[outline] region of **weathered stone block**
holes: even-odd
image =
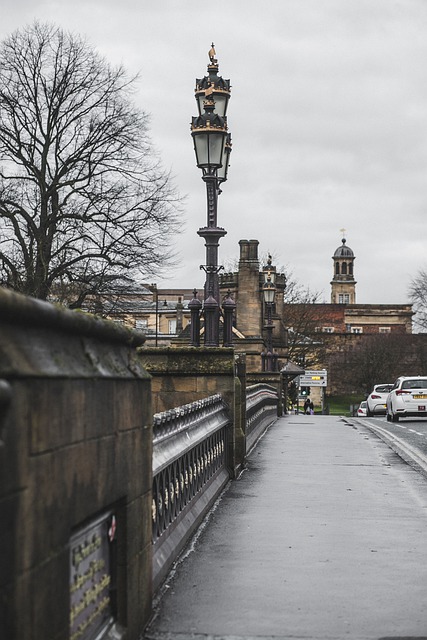
[[[109,508],[117,509],[119,524],[128,522],[132,533],[140,532],[135,540],[128,537],[125,525],[119,544],[118,585],[120,606],[119,623],[129,625],[126,637],[130,640],[138,639],[148,618],[151,604],[151,534],[147,520],[151,487],[152,441],[150,379],[136,356],[135,346],[142,343],[141,336],[83,314],[71,312],[0,289],[0,376],[11,389],[10,403],[0,414],[0,543],[7,556],[2,555],[0,570],[0,627],[9,640],[66,639],[69,634],[69,542],[72,532]],[[126,517],[126,500],[138,506],[135,512]],[[143,568],[146,590],[140,591],[140,561]]]
[[[137,380],[133,381],[125,380],[119,380],[115,382],[112,393],[113,405],[112,421],[116,429],[121,430],[140,428],[144,425],[144,420],[146,416],[141,401],[145,390],[149,390],[148,382]]]
[[[29,405],[28,409],[30,434],[30,450],[32,454],[38,454],[50,449],[54,449],[80,441],[84,439],[84,428],[86,408],[86,392],[82,383],[71,381],[67,384],[67,392],[64,394],[64,384],[62,380],[55,379],[43,380],[38,379],[27,381],[27,392],[25,400]]]

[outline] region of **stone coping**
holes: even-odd
[[[70,310],[58,304],[54,304],[19,294],[4,288],[0,287],[0,317],[1,321],[30,327],[47,328],[76,335],[91,337],[106,341],[122,343],[132,347],[142,346],[145,342],[145,334],[125,327],[85,312]]]
[[[230,375],[234,376],[234,349],[231,347],[184,347],[178,347],[139,348],[137,352],[145,369],[153,376],[166,375],[186,376],[199,375]]]

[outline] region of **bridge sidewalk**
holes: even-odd
[[[427,479],[405,463],[385,444],[358,422],[326,416],[285,416],[272,426],[249,457],[247,469],[238,480],[231,483],[184,558],[177,566],[157,604],[156,615],[144,638],[168,640],[238,638],[372,639],[427,636]]]

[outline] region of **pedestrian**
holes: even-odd
[[[314,415],[314,405],[312,401],[310,401],[309,406],[310,411],[310,415]]]
[[[310,414],[310,399],[308,396],[305,401],[303,406],[304,408],[304,413],[306,414]]]

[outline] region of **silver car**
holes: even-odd
[[[396,381],[386,400],[387,421],[398,422],[400,418],[409,417],[427,417],[427,376],[409,376],[407,377],[399,377]]]
[[[383,383],[375,385],[372,391],[367,398],[367,416],[370,417],[374,415],[386,414],[386,400],[389,393],[393,386],[392,384]]]

